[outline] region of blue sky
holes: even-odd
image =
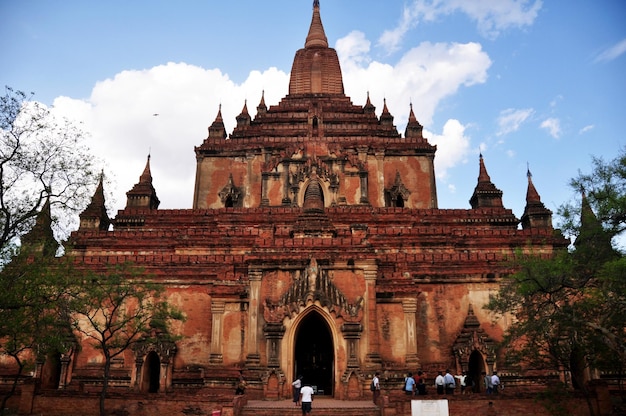
[[[440,208],[467,208],[478,176],[478,154],[482,151],[492,182],[504,192],[504,204],[520,217],[524,210],[528,165],[543,202],[552,210],[575,196],[566,183],[580,171],[589,172],[591,155],[612,159],[626,143],[622,125],[626,111],[626,5],[622,0],[539,1],[489,0],[360,0],[321,0],[321,14],[328,41],[340,55],[346,92],[355,104],[363,105],[368,91],[379,115],[385,98],[400,132],[404,132],[410,102],[430,141],[439,147],[435,163]],[[264,90],[267,105],[276,104],[287,93],[288,76],[296,49],[303,48],[311,17],[313,0],[235,1],[231,2],[185,1],[148,1],[0,0],[0,81],[14,88],[34,92],[36,99],[55,108],[58,113],[80,121],[90,135],[89,142],[110,180],[111,214],[125,206],[125,193],[138,181],[149,151],[155,188],[164,208],[191,208],[195,170],[194,146],[201,144],[220,104],[229,133],[246,99],[253,114]]]

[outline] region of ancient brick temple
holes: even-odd
[[[528,175],[527,205],[521,220],[503,206],[501,191],[491,182],[482,155],[477,164],[477,187],[467,190],[471,208],[438,209],[434,164],[436,147],[429,143],[411,107],[404,135],[400,134],[385,103],[379,116],[369,97],[363,105],[354,105],[344,91],[341,69],[336,51],[329,47],[316,1],[304,47],[295,53],[287,96],[269,108],[262,97],[253,118],[244,104],[232,134],[226,132],[220,111],[208,130],[208,137],[195,148],[197,167],[193,208],[161,211],[150,171],[150,158],[137,184],[128,193],[127,205],[110,221],[106,213],[101,185],[81,217],[80,229],[72,235],[73,252],[84,266],[99,270],[112,263],[135,262],[166,287],[168,300],[186,314],[186,321],[175,326],[181,341],[142,346],[115,363],[114,386],[136,390],[167,391],[196,386],[230,393],[241,369],[252,397],[289,397],[293,379],[300,374],[322,394],[341,399],[368,397],[368,381],[376,370],[388,380],[422,368],[431,376],[440,369],[467,370],[475,378],[483,371],[506,368],[496,344],[507,325],[505,317],[495,322],[482,308],[509,270],[516,249],[548,253],[565,242],[553,233],[551,212],[545,208]],[[102,361],[101,353],[86,346],[60,357],[59,386],[65,388],[97,382]]]

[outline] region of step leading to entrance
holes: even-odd
[[[382,411],[370,401],[347,401],[328,398],[314,398],[312,405],[312,415],[339,416],[380,416]],[[242,410],[241,416],[302,416],[301,407],[294,405],[293,401],[287,400],[272,401],[258,400],[249,400]]]

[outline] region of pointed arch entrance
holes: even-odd
[[[41,387],[44,389],[57,389],[59,388],[61,372],[62,368],[61,359],[61,354],[57,352],[48,355],[42,369],[41,380]]]
[[[333,337],[327,323],[321,315],[314,311],[309,313],[303,318],[299,324],[295,334],[294,359],[294,378],[302,374],[304,384],[308,384],[314,386],[317,390],[317,395],[333,395],[335,359]]]
[[[483,355],[479,351],[475,350],[470,354],[469,358],[467,374],[468,378],[473,382],[473,391],[476,393],[481,392],[483,384],[483,380],[482,373],[486,371]],[[467,385],[472,385],[471,383],[467,383]]]
[[[145,356],[145,361],[143,367],[142,382],[142,386],[141,390],[151,393],[155,393],[159,391],[160,371],[160,360],[158,355],[155,351],[151,351]]]

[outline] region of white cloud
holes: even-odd
[[[369,54],[371,42],[366,38],[364,33],[359,31],[353,31],[337,41],[335,47],[338,55],[342,57],[345,63],[351,63],[357,66],[368,64],[371,60],[368,54]],[[345,71],[349,69],[344,67],[343,70]]]
[[[215,120],[220,103],[227,131],[233,131],[236,115],[240,113],[247,98],[249,111],[254,114],[264,89],[266,103],[277,103],[287,92],[288,74],[273,68],[263,72],[253,71],[244,83],[236,84],[218,70],[209,70],[182,63],[169,63],[141,71],[124,71],[111,78],[96,84],[89,99],[84,101],[61,97],[57,98],[54,103],[55,111],[83,122],[86,130],[91,133],[90,146],[94,153],[106,161],[105,174],[114,175],[117,183],[114,195],[116,208],[124,208],[126,201],[125,193],[137,182],[146,162],[148,153],[152,154],[151,169],[155,186],[163,208],[191,208],[195,168],[194,146],[199,146],[207,135],[207,128]]]
[[[562,131],[561,130],[560,124],[560,120],[556,118],[549,118],[545,120],[540,124],[540,128],[546,129],[553,138],[558,139],[561,135]]]
[[[467,161],[466,158],[470,150],[470,138],[465,135],[466,126],[462,125],[458,120],[453,119],[449,119],[444,126],[442,134],[437,134],[424,129],[423,133],[428,139],[431,144],[437,145],[437,152],[435,160],[435,168],[436,176],[440,179],[446,179],[448,170],[459,163]]]
[[[477,23],[478,31],[484,36],[491,39],[496,38],[503,31],[510,28],[522,28],[533,24],[542,6],[542,0],[500,0],[496,1],[488,0],[414,0],[411,4],[407,5],[398,24],[395,28],[385,31],[377,42],[391,53],[397,50],[407,32],[418,25],[419,21],[433,21],[443,16],[455,13],[463,13]]]
[[[593,125],[588,125],[583,127],[583,128],[579,130],[579,134],[583,134],[595,128],[596,127],[592,124]]]
[[[624,39],[601,52],[595,59],[594,62],[608,62],[613,60],[617,58],[626,52],[626,39]]]
[[[498,124],[499,128],[496,135],[501,136],[517,131],[520,127],[528,118],[534,114],[534,110],[532,108],[524,109],[514,109],[511,108],[501,111],[500,115],[498,118]]]
[[[150,152],[153,182],[161,202],[161,208],[189,208],[192,204],[196,165],[194,147],[200,145],[207,136],[207,128],[214,120],[220,104],[227,132],[231,132],[247,98],[248,112],[254,117],[263,89],[267,106],[275,105],[287,94],[289,74],[273,68],[262,71],[251,71],[243,83],[236,83],[218,69],[206,69],[183,63],[170,63],[139,71],[132,70],[120,72],[112,78],[96,83],[88,100],[82,100],[60,97],[54,101],[55,110],[83,122],[86,130],[91,133],[90,146],[98,156],[107,161],[104,174],[115,176],[114,205],[117,210],[126,205],[126,193],[138,181]],[[485,82],[491,61],[479,44],[440,44],[423,43],[405,54],[395,66],[372,60],[369,55],[370,43],[361,32],[353,32],[337,42],[337,50],[340,55],[346,93],[355,104],[364,105],[368,90],[379,115],[385,98],[400,132],[404,132],[411,101],[416,115],[423,125],[431,124],[433,115],[440,101],[457,92],[459,88]],[[430,141],[440,143],[436,161],[438,176],[443,177],[449,168],[463,159],[469,148],[469,139],[464,134],[465,127],[457,120],[448,120],[441,135],[434,134]]]
[[[491,65],[490,59],[478,43],[454,44],[423,42],[418,46],[406,52],[395,66],[370,60],[363,56],[365,50],[361,49],[358,55],[345,54],[342,47],[338,49],[339,56],[343,71],[346,94],[352,97],[355,102],[364,103],[368,91],[373,102],[380,111],[382,98],[386,98],[389,110],[396,116],[396,125],[405,125],[408,115],[408,106],[412,101],[415,115],[423,125],[430,125],[436,109],[441,100],[456,93],[461,86],[468,86],[486,82],[488,69]],[[371,62],[366,66],[361,66],[365,62]]]

